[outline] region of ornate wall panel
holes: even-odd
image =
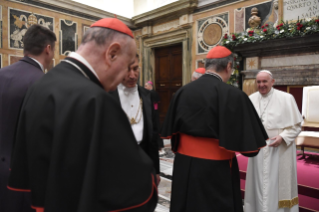
[[[76,51],[77,47],[77,41],[78,37],[77,30],[77,23],[69,20],[61,19],[60,20],[60,55],[64,55],[66,56],[70,53]]]
[[[257,70],[259,67],[259,58],[257,57],[248,57],[250,58],[246,58],[246,70]]]
[[[223,37],[223,35],[229,32],[228,21],[228,13],[218,15],[214,16],[203,19],[197,21],[197,54],[205,54],[212,48],[217,45],[222,41]]]
[[[17,55],[8,55],[9,61],[9,65],[11,65],[17,62],[23,58],[23,56]]]
[[[245,9],[243,8],[239,8],[234,10],[234,32],[236,33],[240,33],[244,31],[245,29]]]
[[[8,45],[10,49],[20,49],[22,50],[24,45],[23,42],[23,38],[28,28],[34,24],[39,24],[53,31],[54,22],[54,18],[22,10],[11,8],[9,6],[8,11],[8,21],[9,25],[8,34],[9,39],[8,40],[9,44]]]

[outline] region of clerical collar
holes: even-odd
[[[269,97],[273,92],[274,88],[273,90],[273,86],[270,91],[266,94],[263,95],[263,94],[260,95],[264,98],[265,98]]]
[[[42,64],[37,60],[31,57],[28,57],[33,60],[40,66],[41,69],[45,74],[44,69],[44,68]]]
[[[99,81],[99,78],[92,66],[90,65],[86,59],[85,59],[79,54],[75,52],[72,52],[67,56],[73,58],[79,61],[89,68],[89,69],[95,76]]]
[[[127,95],[131,94],[132,93],[136,92],[138,87],[137,84],[133,87],[132,88],[128,88],[121,83],[118,85],[118,89],[123,90],[124,94]]]
[[[205,74],[211,75],[215,77],[221,81],[223,81],[221,77],[217,74],[212,72],[206,72]]]

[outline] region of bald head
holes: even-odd
[[[256,80],[258,91],[261,93],[259,94],[266,95],[270,91],[275,81],[273,78],[272,73],[270,71],[264,70],[262,71],[260,71],[256,76]]]

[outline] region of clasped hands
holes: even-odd
[[[277,135],[277,136],[270,138],[270,140],[274,140],[275,141],[267,146],[271,147],[277,147],[282,143],[283,139],[280,135]]]

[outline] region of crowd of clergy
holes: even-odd
[[[139,59],[133,34],[125,24],[116,18],[104,18],[92,24],[85,34],[77,51],[71,53],[45,75],[54,55],[56,39],[55,33],[39,25],[29,27],[24,37],[24,59],[0,70],[0,212],[99,212],[114,211],[151,212],[156,209],[158,198],[157,187],[160,182],[159,152],[163,147],[163,139],[170,139],[172,150],[175,154],[170,211],[177,212],[292,212],[299,211],[296,168],[296,147],[294,141],[300,132],[302,119],[293,96],[273,88],[274,80],[272,73],[266,70],[260,71],[255,78],[259,90],[248,97],[243,91],[226,83],[232,74],[234,57],[230,50],[222,46],[213,47],[206,56],[205,67],[196,70],[192,76],[192,81],[178,90],[172,98],[164,123],[160,127],[158,109],[160,100],[150,80],[144,87],[138,85],[139,73]],[[235,152],[249,157],[247,172],[244,205],[241,196],[239,171]]]

